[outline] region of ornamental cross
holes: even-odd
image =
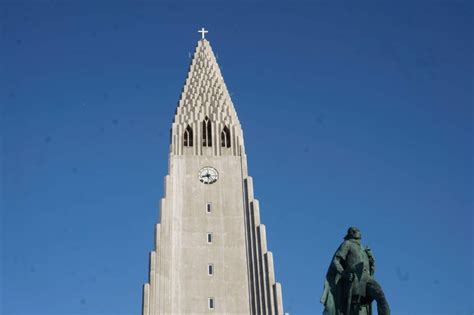
[[[205,39],[205,34],[209,32],[202,27],[202,29],[197,32],[201,33],[202,37],[202,39]]]

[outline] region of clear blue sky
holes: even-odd
[[[94,2],[2,0],[0,4],[1,206],[1,315],[130,314],[140,313],[142,284],[147,281],[148,253],[152,248],[154,224],[158,221],[158,202],[163,193],[163,178],[166,174],[170,126],[190,60],[188,54],[194,50],[202,25],[210,30],[208,37],[220,64],[244,130],[250,173],[254,178],[256,197],[260,200],[262,221],[267,227],[269,248],[274,252],[277,279],[282,283],[285,309],[291,314],[321,314],[319,300],[327,267],[348,226],[355,225],[361,228],[364,244],[370,245],[378,262],[377,278],[384,288],[394,314],[473,314],[473,106],[473,5],[471,1],[358,1],[350,5],[335,1],[319,2],[202,2],[110,1]]]

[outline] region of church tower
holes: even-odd
[[[156,224],[154,249],[149,255],[149,281],[144,285],[142,315],[175,314],[254,314],[283,315],[283,309],[281,285],[275,281],[272,253],[267,250],[265,226],[260,223],[259,204],[253,194],[253,182],[247,171],[247,162],[242,129],[210,44],[204,37],[206,31],[201,29],[202,39],[198,41],[172,124],[168,173],[164,181],[164,195],[160,203],[160,223]]]

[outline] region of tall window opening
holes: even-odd
[[[211,147],[212,145],[212,131],[211,122],[207,116],[206,116],[202,124],[202,145],[205,147]]]
[[[207,213],[211,213],[211,203],[206,203],[206,211]]]
[[[211,276],[214,274],[214,268],[213,264],[208,264],[208,275]]]
[[[214,310],[215,306],[215,303],[214,298],[208,298],[208,307],[210,310]]]
[[[207,233],[207,242],[208,244],[212,244],[213,240],[212,233]]]
[[[230,139],[230,132],[227,126],[225,126],[221,133],[221,146],[224,147],[228,148],[231,146]]]
[[[184,132],[184,146],[187,147],[192,147],[193,145],[193,133],[192,128],[188,125]]]

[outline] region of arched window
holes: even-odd
[[[230,139],[230,132],[226,125],[222,130],[221,135],[221,146],[223,147],[230,148],[231,144]]]
[[[184,140],[183,138],[184,146],[187,147],[192,147],[193,145],[193,133],[192,128],[188,125],[184,132]]]
[[[208,147],[212,146],[212,131],[211,122],[207,116],[206,116],[202,124],[202,143],[204,147]]]

